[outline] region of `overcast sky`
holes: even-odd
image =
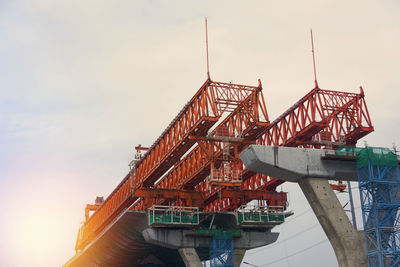
[[[369,145],[391,147],[393,142],[400,144],[399,102],[400,38],[400,2],[396,0],[322,1],[65,1],[39,0],[35,1],[3,0],[0,4],[0,91],[0,266],[59,266],[74,254],[74,246],[79,225],[84,216],[84,205],[93,201],[97,195],[107,196],[127,173],[134,146],[151,144],[198,89],[206,79],[204,17],[208,16],[211,78],[218,81],[255,85],[260,77],[271,122],[314,87],[309,29],[313,28],[316,51],[318,79],[321,88],[357,92],[363,86],[372,120],[376,131],[365,138]],[[282,189],[290,192],[290,207],[297,215],[275,230],[282,233],[278,243],[270,247],[249,251],[244,261],[263,266],[338,266],[333,252],[297,185],[287,183]],[[347,198],[341,194],[342,203]]]

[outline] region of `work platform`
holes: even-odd
[[[173,212],[164,210],[158,206],[146,211],[127,211],[121,216],[91,243],[67,262],[64,266],[73,267],[83,266],[87,267],[94,266],[185,266],[180,249],[194,249],[201,261],[208,260],[210,256],[209,248],[211,239],[215,236],[229,236],[233,241],[235,250],[244,252],[249,249],[265,246],[276,241],[280,234],[271,231],[275,225],[283,222],[285,217],[292,213],[275,213],[270,212],[271,223],[267,222],[264,216],[265,212],[260,213],[263,217],[255,217],[251,211],[241,212],[239,208],[238,212],[200,212],[196,210],[189,214],[187,209],[181,211],[177,209]],[[262,221],[257,222],[258,218]]]

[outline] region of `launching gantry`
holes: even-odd
[[[216,82],[208,79],[187,103],[150,148],[136,147],[138,154],[131,163],[129,172],[111,194],[96,209],[80,228],[76,245],[76,254],[65,266],[91,266],[118,265],[143,266],[147,264],[162,264],[166,266],[197,266],[201,260],[214,260],[222,246],[229,246],[233,254],[225,256],[225,261],[239,265],[247,249],[264,246],[275,241],[279,234],[270,231],[274,226],[283,222],[290,213],[286,211],[287,198],[285,192],[277,192],[275,188],[284,181],[245,169],[238,155],[251,144],[299,147],[330,148],[343,144],[354,145],[358,140],[373,130],[365,102],[363,89],[358,93],[339,92],[321,89],[317,86],[270,124],[261,85],[253,86]],[[228,240],[224,245],[221,240]]]

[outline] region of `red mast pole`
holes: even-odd
[[[208,47],[208,37],[207,22],[207,18],[205,18],[205,23],[206,39],[206,49],[207,65],[207,78],[210,79],[209,68],[209,62]]]
[[[315,58],[314,47],[313,36],[312,29],[310,30],[311,34],[311,41],[312,47],[313,63],[314,74],[315,82],[315,87],[318,88],[318,85],[316,73],[316,67]]]

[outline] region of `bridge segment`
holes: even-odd
[[[273,176],[285,181],[297,182],[302,190],[329,240],[335,252],[340,267],[367,266],[367,260],[365,246],[365,241],[363,231],[357,231],[353,226],[328,182],[328,180],[348,180],[357,181],[357,174],[355,158],[343,157],[336,157],[334,151],[314,149],[262,146],[251,146],[240,155],[246,167],[253,172],[258,172]]]
[[[195,206],[204,211],[217,212],[222,211],[226,212],[234,211],[253,200],[257,200],[262,205],[266,203],[271,206],[286,206],[286,192],[275,192],[276,186],[285,181],[244,169],[237,155],[252,143],[262,144],[271,143],[283,146],[294,146],[324,148],[334,147],[343,144],[355,144],[356,140],[373,131],[362,89],[359,94],[327,90],[316,87],[272,123],[270,125],[262,91],[261,82],[256,86],[249,86],[226,83],[215,82],[208,79],[162,134],[143,156],[138,157],[131,170],[117,187],[86,221],[79,231],[76,249],[79,253],[87,248],[123,214],[128,211],[145,211],[154,205],[165,204],[176,206]]]

